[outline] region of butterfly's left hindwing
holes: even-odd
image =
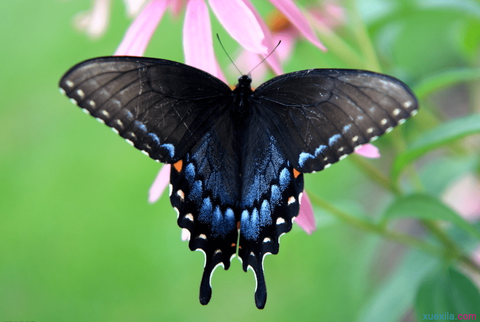
[[[207,73],[186,65],[166,60],[140,57],[102,57],[82,62],[71,69],[60,79],[60,89],[76,104],[103,123],[109,126],[128,141],[154,159],[167,163],[173,163],[181,159],[202,137],[224,110],[231,97],[231,90],[225,83]]]
[[[178,211],[179,215],[178,222],[179,226],[189,230],[190,236],[189,246],[191,250],[202,250],[205,255],[205,266],[200,289],[200,300],[202,304],[207,304],[211,296],[210,280],[214,269],[219,265],[223,265],[226,270],[230,266],[230,261],[237,249],[237,215],[238,211],[237,204],[240,188],[240,182],[238,156],[233,148],[234,144],[233,125],[227,114],[218,119],[212,127],[184,158],[173,165],[171,172],[171,182],[172,186],[171,203]]]

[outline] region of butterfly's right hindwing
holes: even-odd
[[[165,163],[172,163],[181,159],[206,132],[224,111],[225,107],[231,96],[231,90],[227,85],[209,74],[189,66],[166,60],[137,57],[104,57],[90,60],[78,64],[65,74],[60,82],[60,88],[75,103],[87,112],[109,126],[116,132],[152,158]]]

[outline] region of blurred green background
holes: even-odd
[[[244,274],[236,258],[228,272],[218,268],[213,277],[213,296],[209,306],[198,304],[198,293],[204,257],[200,252],[189,252],[187,243],[181,241],[175,214],[166,195],[156,204],[147,204],[147,191],[161,166],[127,144],[109,129],[83,113],[58,92],[58,80],[68,68],[87,58],[113,54],[130,22],[121,1],[112,1],[110,26],[103,38],[92,40],[72,27],[72,18],[79,12],[91,8],[90,0],[55,0],[35,1],[0,1],[0,99],[0,321],[160,321],[179,320],[208,321],[222,320],[237,321],[364,321],[397,321],[413,319],[411,307],[418,283],[436,263],[435,259],[349,227],[317,208],[318,230],[310,237],[298,227],[282,238],[280,255],[267,257],[265,263],[268,297],[266,308],[261,312],[254,307],[254,278],[251,272]],[[466,6],[453,8],[447,2],[413,1],[359,1],[360,11],[367,24],[385,72],[401,78],[412,86],[428,75],[445,69],[478,64],[478,41],[480,37],[480,13],[477,1],[458,1]],[[375,216],[391,200],[348,159],[323,172],[305,176],[307,188],[339,207],[355,213]],[[145,55],[182,61],[181,27],[183,18],[174,19],[167,15],[162,21]],[[291,61],[285,67],[286,71],[317,67],[353,67],[340,60],[334,49],[325,55],[307,43],[300,43]],[[378,140],[383,159],[370,161],[376,167],[389,167],[389,137]],[[214,22],[213,31],[222,34],[227,48],[237,48],[218,23]],[[412,232],[419,228],[414,221],[405,220],[398,228]],[[223,67],[228,66],[228,58],[220,51],[216,52]],[[272,6],[261,3],[259,11],[267,14]],[[346,28],[342,31],[346,39],[355,32]]]

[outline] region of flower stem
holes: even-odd
[[[352,154],[351,159],[355,164],[359,168],[368,176],[374,181],[393,193],[397,195],[401,193],[399,187],[388,177],[371,164],[369,161],[365,160],[365,158]]]
[[[444,232],[432,221],[422,221],[429,231],[436,236],[445,247],[443,248],[435,246],[415,237],[405,234],[389,230],[383,225],[378,225],[355,217],[339,209],[311,192],[307,193],[314,204],[324,209],[342,221],[352,226],[362,230],[375,233],[385,238],[393,241],[419,250],[425,253],[431,254],[440,258],[449,258],[458,260],[480,275],[480,267],[476,264],[456,246]]]

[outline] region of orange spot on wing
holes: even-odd
[[[232,242],[231,247],[236,247],[236,245],[237,244],[233,243]]]
[[[294,177],[297,178],[301,173],[297,170],[294,168],[293,171]]]
[[[181,172],[183,165],[183,160],[180,160],[174,164],[173,163],[174,168],[178,171],[176,172]]]

